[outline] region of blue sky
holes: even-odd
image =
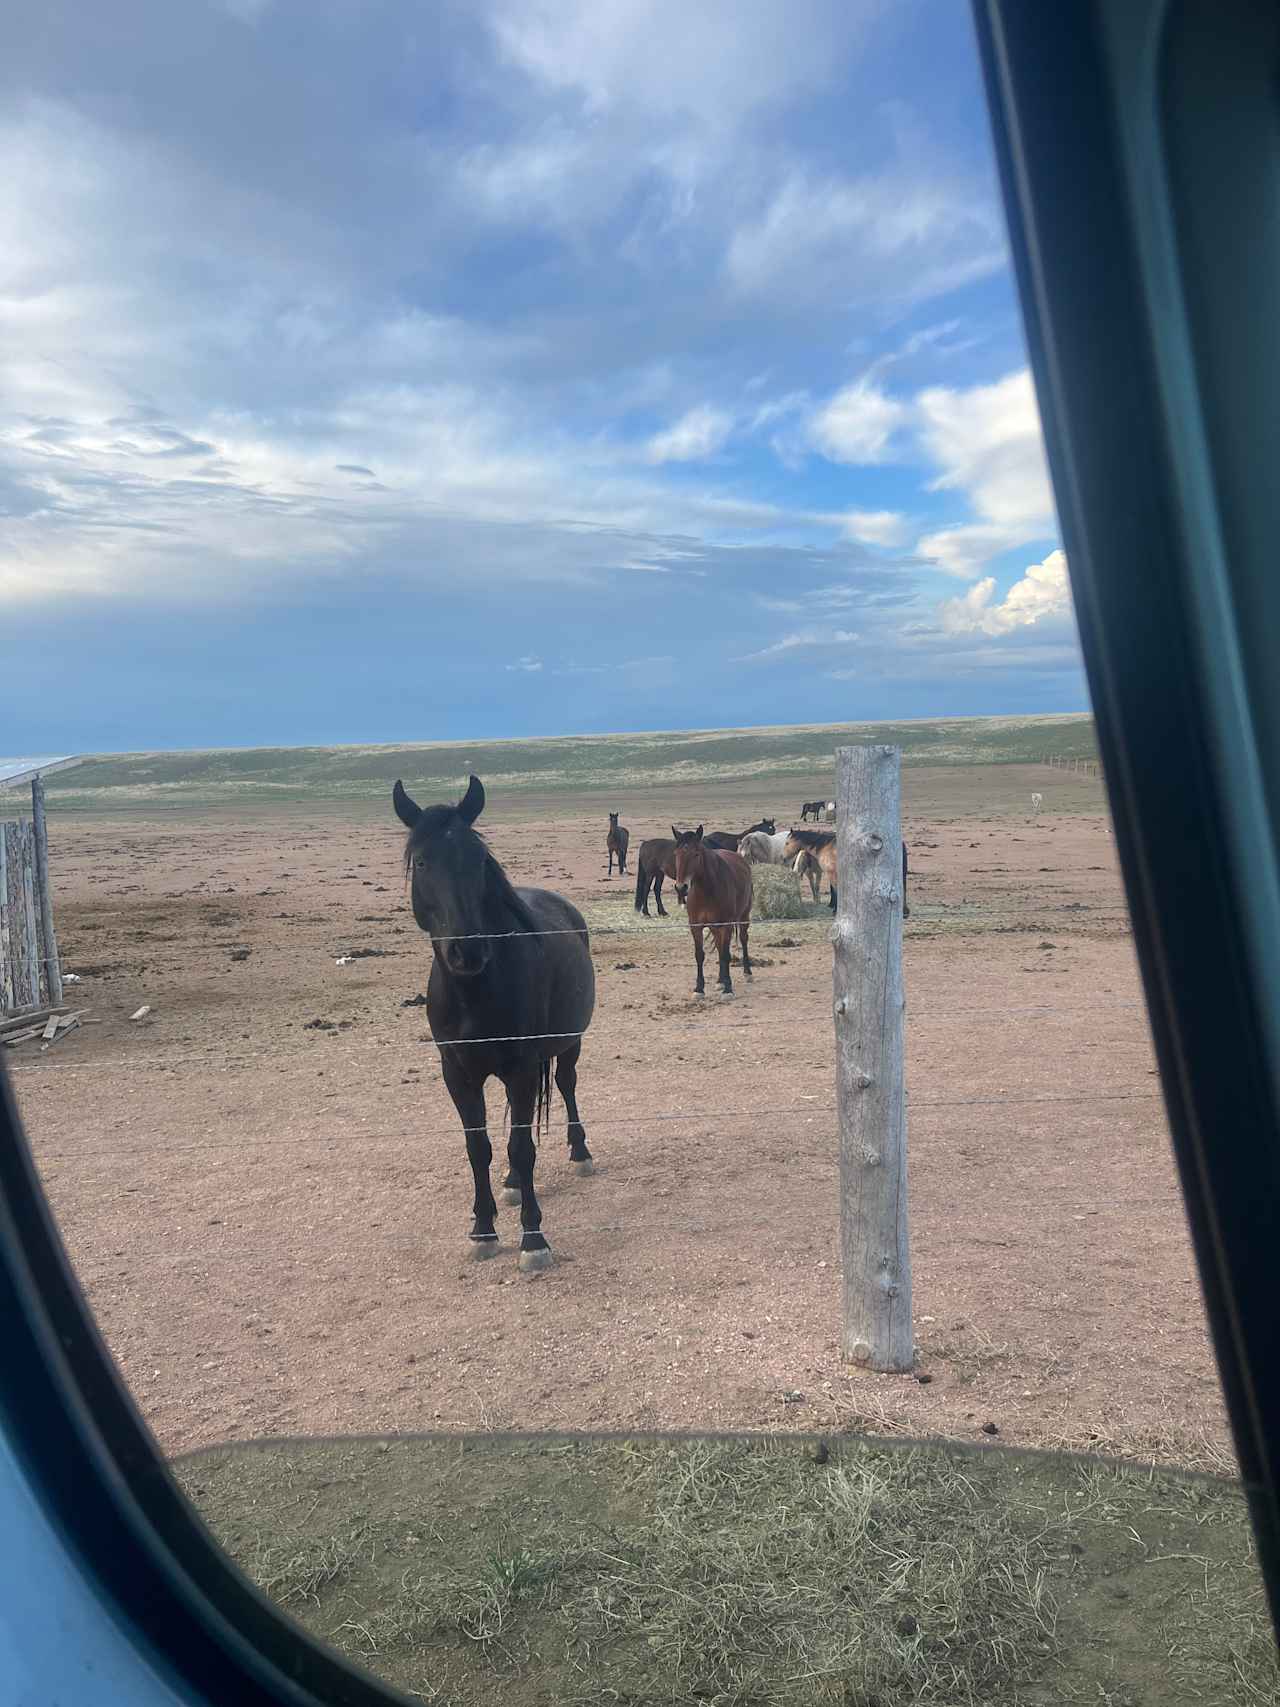
[[[0,645],[9,751],[386,740],[1082,709],[1086,697],[1006,248],[967,4],[959,0],[699,0],[327,0],[126,0],[105,9],[52,0],[46,25],[8,41],[0,82]]]

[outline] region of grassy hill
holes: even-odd
[[[48,777],[47,789],[64,809],[115,809],[129,804],[192,805],[239,801],[363,800],[381,796],[398,776],[411,788],[452,787],[473,770],[503,791],[563,792],[741,778],[830,777],[836,746],[871,741],[901,745],[906,765],[1020,764],[1056,754],[1072,757],[1097,757],[1092,718],[1079,716],[963,719],[491,741],[365,746],[234,749],[91,756],[69,771]]]

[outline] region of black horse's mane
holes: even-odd
[[[816,831],[793,827],[789,831],[789,835],[803,846],[810,848],[819,848],[835,840],[835,831]]]

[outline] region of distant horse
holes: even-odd
[[[667,916],[661,897],[664,877],[675,878],[675,842],[669,838],[650,838],[640,845],[637,857],[635,910],[649,916],[648,899],[651,888],[659,916]]]
[[[701,825],[696,830],[680,832],[674,829],[677,894],[685,905],[693,938],[696,969],[695,994],[704,995],[704,930],[710,928],[718,950],[720,988],[724,994],[731,995],[730,952],[735,927],[739,938],[744,976],[751,980],[752,974],[748,943],[753,884],[750,866],[735,851],[712,848],[705,842]]]
[[[568,1110],[568,1152],[577,1172],[589,1174],[593,1166],[576,1100],[577,1062],[594,1007],[594,975],[587,928],[581,913],[559,894],[538,888],[514,887],[473,826],[486,800],[480,780],[473,775],[459,805],[418,807],[397,780],[393,792],[394,811],[409,830],[405,855],[415,921],[431,937],[434,956],[427,989],[427,1020],[439,1050],[444,1081],[463,1125],[475,1190],[470,1242],[476,1255],[491,1255],[497,1247],[496,1210],[489,1174],[493,1150],[486,1130],[485,1083],[493,1075],[505,1085],[511,1118],[504,1200],[520,1202],[522,1234],[517,1266],[525,1270],[545,1267],[552,1261],[534,1188],[534,1121],[540,1133],[551,1106],[551,1060],[555,1059],[555,1080]]]
[[[705,837],[705,846],[718,850],[737,851],[743,837],[752,833],[759,832],[771,835],[776,832],[776,824],[773,818],[761,820],[739,833],[715,831]]]
[[[830,831],[810,831],[792,828],[785,851],[788,857],[794,860],[797,874],[804,869],[802,862],[804,856],[817,860],[830,885],[830,908],[834,912],[837,906],[837,850],[835,833]],[[903,842],[901,847],[903,919],[909,918],[910,910],[906,894],[909,869],[907,845]]]
[[[791,863],[786,852],[790,832],[780,832],[770,835],[760,832],[750,832],[742,838],[737,852],[750,864],[772,864],[783,865]],[[808,878],[814,902],[818,902],[821,870],[817,860],[806,854],[803,863],[798,859],[794,862],[799,876]]]
[[[609,826],[606,843],[609,857],[608,876],[612,875],[613,863],[616,856],[620,876],[625,874],[626,859],[629,843],[629,831],[618,823],[619,813],[609,813]]]
[[[817,800],[802,803],[802,823],[807,822],[811,817],[816,821],[821,821],[825,806],[825,802],[821,800]]]

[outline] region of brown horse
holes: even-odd
[[[618,823],[619,813],[609,813],[609,826],[606,845],[609,857],[608,876],[612,875],[613,863],[616,856],[620,876],[625,874],[626,860],[629,843],[629,831]]]
[[[740,944],[744,977],[752,978],[748,939],[753,890],[751,867],[735,851],[709,848],[704,841],[701,825],[694,831],[677,832],[674,828],[677,895],[685,904],[693,940],[696,969],[695,994],[704,995],[704,930],[710,928],[718,950],[720,988],[725,995],[731,995],[730,950],[735,927]]]
[[[636,875],[635,910],[649,916],[648,900],[651,888],[659,916],[668,916],[661,900],[664,877],[675,879],[675,842],[669,838],[650,838],[641,844],[638,851]]]
[[[802,855],[808,862],[816,860],[830,885],[830,908],[834,912],[837,906],[837,854],[835,832],[797,829],[793,825],[784,850],[785,858],[794,861],[797,873],[802,874],[806,867],[801,864]],[[909,918],[910,910],[906,896],[908,872],[908,851],[905,841],[902,845],[902,884],[903,920]]]

